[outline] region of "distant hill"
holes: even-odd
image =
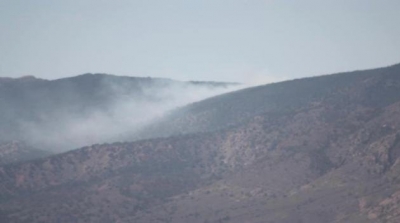
[[[139,128],[169,110],[199,100],[237,88],[239,84],[231,83],[209,82],[181,82],[167,79],[153,78],[126,77],[103,74],[86,74],[78,76],[54,80],[44,80],[30,76],[19,78],[0,78],[0,140],[21,140],[36,147],[51,151],[64,151],[95,143],[119,141],[124,139],[124,135],[134,134]]]
[[[209,99],[178,109],[159,124],[159,134],[171,134],[175,136],[130,142],[94,145],[42,159],[0,167],[0,219],[4,222],[75,222],[198,223],[244,222],[261,223],[306,223],[400,223],[400,65],[390,67],[296,80],[247,89]],[[172,134],[166,131],[167,126],[171,128]]]
[[[29,160],[32,160],[51,155],[51,153],[33,148],[32,148],[25,144],[21,142],[15,141],[10,141],[8,142],[0,142],[0,166],[9,164],[13,163],[17,163]]]

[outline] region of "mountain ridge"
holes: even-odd
[[[281,109],[289,110],[296,105],[298,110],[302,107],[306,106],[308,102],[328,95],[336,91],[335,85],[344,90],[357,80],[361,80],[367,76],[374,77],[382,75],[386,72],[392,72],[395,76],[400,68],[400,63],[389,67],[372,69],[364,71],[355,71],[291,80],[248,88],[220,95],[197,102],[171,112],[168,116],[160,120],[155,124],[143,130],[139,138],[151,138],[155,136],[165,137],[177,134],[185,134],[205,131],[207,129],[216,130],[236,125],[240,122],[259,114],[267,112],[286,112]],[[340,83],[344,75],[348,83]],[[248,100],[247,94],[256,96]],[[213,112],[209,107],[213,107],[218,113]],[[179,129],[168,127],[177,125]],[[190,117],[186,115],[187,113],[197,117]],[[312,91],[319,92],[313,95]],[[293,101],[296,96],[299,100]],[[382,100],[380,96],[377,100]],[[198,117],[199,121],[195,121]]]
[[[397,223],[400,219],[400,200],[398,194],[400,190],[400,119],[400,65],[366,72],[358,71],[350,76],[344,74],[287,82],[283,85],[274,84],[227,94],[200,102],[182,109],[186,114],[180,122],[187,125],[186,117],[192,117],[192,127],[205,120],[216,120],[212,115],[221,113],[234,119],[232,125],[220,122],[220,129],[205,125],[206,131],[185,132],[181,134],[132,142],[95,145],[34,161],[0,167],[0,216],[10,222],[136,222],[140,223],[229,222],[235,223],[250,222],[259,223],[264,222],[285,223],[300,222],[317,223],[321,222],[338,223]],[[211,116],[198,120],[197,115],[207,110],[212,111]],[[274,106],[265,105],[265,95],[275,102]],[[245,119],[235,120],[243,114],[247,115]],[[280,95],[289,86],[290,91]],[[236,110],[245,105],[254,106]],[[300,100],[293,106],[292,101]]]
[[[122,77],[104,74],[84,74],[78,76],[53,80],[45,80],[33,78],[0,79],[0,121],[4,127],[0,129],[0,140],[7,141],[14,140],[23,141],[35,147],[47,150],[64,151],[95,143],[123,140],[123,135],[132,132],[149,122],[153,117],[162,115],[169,110],[200,99],[237,88],[237,84],[214,82],[183,82],[165,79],[126,77]],[[113,131],[109,131],[109,126],[116,126]]]

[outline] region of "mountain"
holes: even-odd
[[[54,80],[44,80],[30,76],[19,78],[0,78],[0,121],[2,125],[0,129],[0,140],[7,141],[23,141],[35,147],[55,152],[64,151],[95,143],[124,140],[124,135],[133,135],[136,131],[156,117],[160,116],[169,110],[202,99],[237,88],[239,84],[216,82],[182,82],[166,79],[152,78],[127,77],[102,74],[84,74],[78,76]]]
[[[0,219],[4,222],[72,222],[203,223],[242,222],[267,223],[398,223],[400,219],[400,64],[390,67],[295,80],[252,88],[222,95],[183,107],[176,110],[151,127],[160,135],[171,136],[162,138],[152,138],[131,142],[93,145],[42,159],[0,167]],[[172,132],[166,133],[168,126]]]
[[[32,160],[51,155],[51,153],[33,148],[30,147],[24,143],[16,141],[10,141],[8,142],[0,142],[0,166],[13,163],[21,162],[29,160]]]
[[[368,98],[368,103],[375,103],[379,106],[384,106],[391,103],[398,98],[387,97],[390,95],[395,95],[395,92],[387,92],[397,90],[393,88],[387,88],[381,89],[382,86],[378,86],[374,89],[370,88],[366,89],[367,86],[359,83],[369,79],[371,83],[379,81],[374,79],[384,78],[398,75],[399,65],[390,67],[374,69],[363,71],[359,71],[307,78],[271,84],[264,86],[249,88],[227,94],[223,94],[179,109],[143,130],[142,129],[141,138],[151,138],[157,136],[171,136],[171,135],[213,131],[244,123],[249,119],[257,115],[268,113],[272,114],[277,113],[288,113],[297,111],[327,100],[334,100],[336,96],[351,103],[351,99],[361,95]],[[351,98],[344,98],[344,95],[350,95]],[[358,100],[357,103],[363,103]]]

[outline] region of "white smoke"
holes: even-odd
[[[49,117],[41,117],[46,121],[38,122],[33,122],[23,121],[21,124],[23,131],[24,140],[38,148],[49,150],[53,152],[61,152],[82,147],[88,145],[103,143],[109,143],[134,138],[134,134],[143,127],[149,124],[153,121],[161,117],[169,111],[178,107],[210,97],[230,91],[240,88],[236,85],[219,86],[192,84],[185,82],[174,82],[170,82],[148,86],[142,86],[142,96],[127,94],[123,93],[127,86],[120,83],[104,83],[119,94],[105,110],[101,109],[92,111],[88,114],[83,114],[69,113],[65,111],[59,111],[53,118]]]

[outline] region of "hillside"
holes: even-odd
[[[7,142],[0,142],[0,166],[9,164],[13,163],[24,162],[22,161],[32,160],[51,155],[51,153],[33,148],[30,147],[24,143],[16,141],[11,141]]]
[[[400,95],[400,65],[390,67],[296,80],[247,89],[219,96],[178,109],[157,126],[161,136],[169,126],[175,136],[122,143],[94,145],[42,159],[0,167],[0,219],[5,222],[76,222],[199,223],[245,222],[260,223],[351,223],[396,223],[400,221]],[[179,131],[172,128],[175,123]]]
[[[53,80],[43,80],[31,76],[19,78],[0,78],[0,139],[4,141],[23,141],[35,147],[50,151],[58,152],[69,150],[96,143],[101,143],[123,140],[125,135],[132,134],[153,119],[164,114],[168,110],[211,96],[231,90],[239,85],[232,83],[206,82],[183,82],[166,79],[152,78],[127,77],[102,74],[84,74],[78,76]]]
[[[250,88],[245,89],[211,98],[177,110],[142,132],[141,138],[151,138],[155,136],[166,136],[199,132],[213,131],[243,123],[254,116],[266,113],[277,113],[298,111],[308,107],[316,103],[320,103],[335,97],[342,97],[342,100],[351,100],[343,97],[347,95],[353,98],[359,96],[370,97],[366,103],[374,103],[378,105],[384,106],[391,103],[398,98],[392,98],[395,92],[386,92],[397,90],[394,88],[382,88],[384,83],[378,83],[378,82],[392,79],[397,77],[400,70],[400,65],[394,65],[394,66],[363,71],[357,71],[288,81]],[[368,80],[372,83],[376,89],[368,88],[360,82]]]

